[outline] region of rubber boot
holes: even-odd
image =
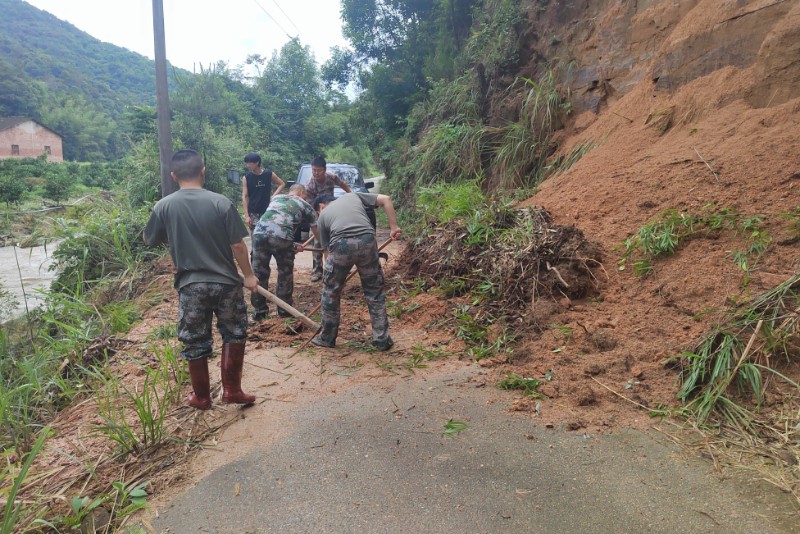
[[[229,343],[223,344],[221,362],[221,375],[223,387],[222,403],[249,404],[255,403],[256,396],[242,392],[241,385],[245,343]]]
[[[188,360],[188,366],[193,393],[189,394],[186,399],[187,404],[195,408],[202,410],[209,410],[212,406],[212,402],[210,394],[210,390],[208,364],[208,358],[200,358],[198,359]]]

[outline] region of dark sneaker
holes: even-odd
[[[334,348],[335,344],[328,343],[317,336],[316,335],[313,339],[312,337],[311,343],[317,346],[328,348]]]
[[[322,273],[316,272],[312,274],[311,279],[312,282],[317,282],[321,280],[322,278]]]
[[[392,339],[389,337],[385,340],[379,341],[373,340],[372,345],[380,351],[387,351],[393,347],[394,343]]]
[[[268,311],[262,311],[258,312],[254,312],[251,316],[251,321],[254,323],[258,323],[262,321],[264,321],[268,319]]]

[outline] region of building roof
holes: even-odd
[[[16,126],[20,124],[28,121],[33,119],[27,117],[13,116],[7,117],[0,117],[0,131],[8,129]]]
[[[14,127],[25,122],[31,121],[54,133],[60,137],[63,137],[59,133],[46,126],[35,120],[28,117],[16,116],[10,116],[6,117],[0,117],[0,132]]]

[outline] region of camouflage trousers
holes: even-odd
[[[249,229],[252,237],[252,233],[259,221],[263,213],[253,212],[247,212],[250,217],[250,220]]]
[[[246,342],[247,322],[247,313],[242,286],[209,282],[198,282],[189,284],[179,289],[178,336],[184,347],[181,353],[182,357],[188,360],[192,360],[210,356],[212,352],[212,316],[217,315],[217,328],[221,335],[224,343],[242,343]]]
[[[293,241],[260,234],[254,234],[252,240],[252,265],[255,275],[260,281],[261,286],[267,289],[271,272],[270,265],[271,257],[275,258],[278,270],[274,293],[279,298],[292,305],[294,259],[295,254]],[[268,314],[267,299],[256,292],[251,292],[251,303],[256,314]],[[279,309],[279,316],[289,316],[288,312]]]
[[[323,252],[312,252],[312,274],[316,273],[323,274]],[[321,243],[316,239],[312,242],[312,247],[317,248],[321,248]]]
[[[318,338],[326,344],[334,346],[338,333],[340,317],[340,302],[345,280],[353,265],[357,267],[362,287],[371,318],[373,343],[385,344],[389,341],[388,322],[385,300],[384,277],[380,263],[374,234],[364,234],[359,236],[337,240],[330,248],[323,274],[323,290],[321,300],[321,314],[322,328]]]

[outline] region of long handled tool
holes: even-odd
[[[389,239],[379,246],[378,249],[379,252],[391,243],[394,239],[390,236]],[[350,272],[346,278],[344,283],[350,280],[358,272],[357,268]],[[321,302],[311,310],[307,315],[312,315],[318,311],[321,307]]]
[[[260,286],[257,286],[256,291],[267,299],[286,311],[299,320],[304,324],[313,330],[320,328],[320,325],[301,313],[301,312],[272,293]]]

